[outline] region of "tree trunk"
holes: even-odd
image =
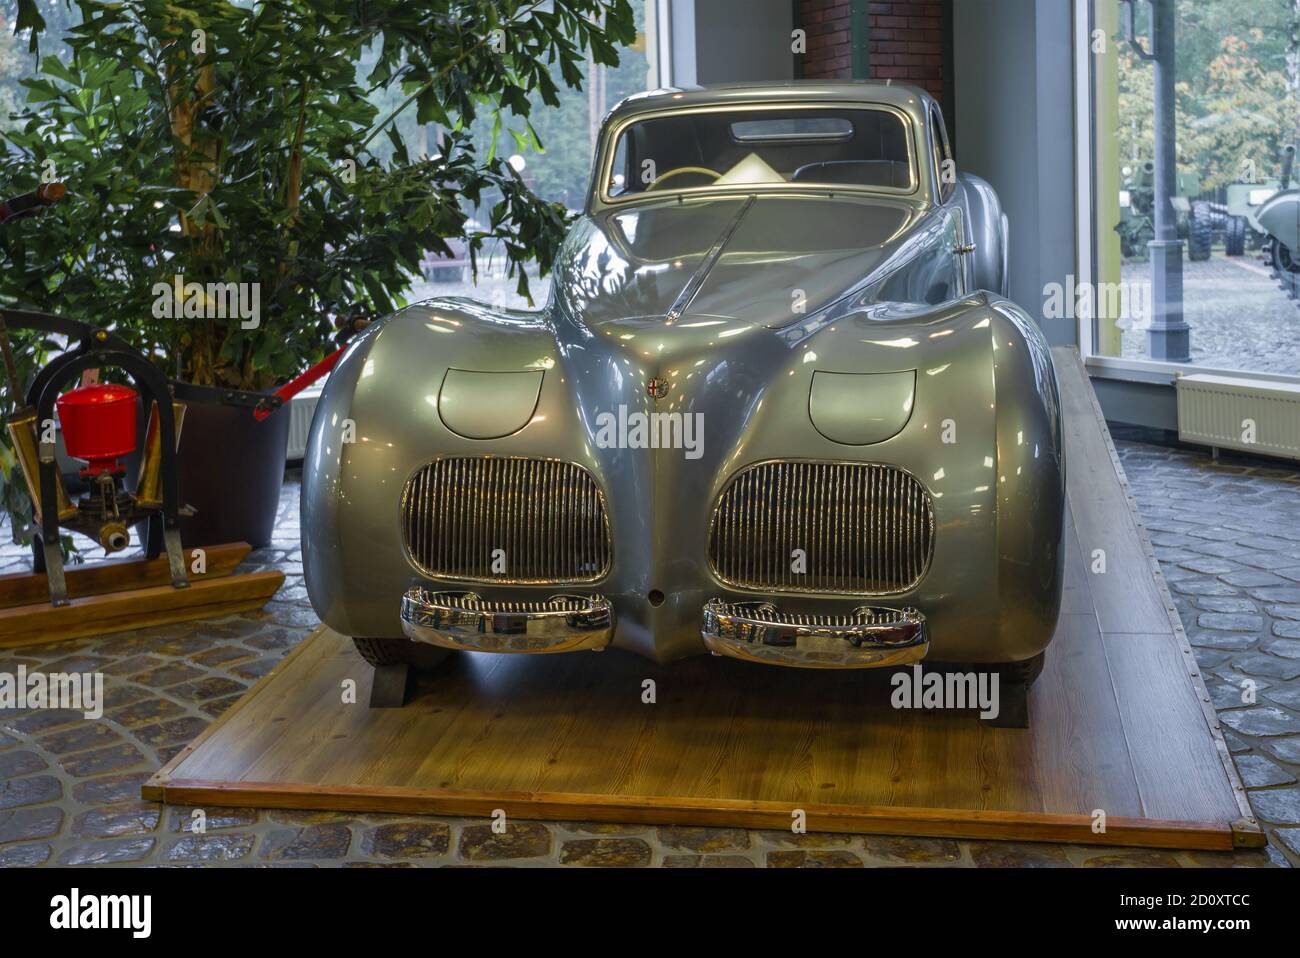
[[[176,185],[195,194],[199,199],[207,195],[215,184],[219,149],[217,140],[199,128],[199,118],[203,105],[215,90],[215,71],[210,63],[204,64],[208,54],[194,54],[185,46],[190,39],[182,24],[176,24],[167,30],[177,54],[167,69],[171,102],[170,117],[172,131],[178,143],[176,166]],[[195,321],[192,327],[188,366],[182,373],[189,381],[201,384],[214,384],[217,380],[217,364],[220,350],[214,321],[205,318]],[[182,234],[191,240],[191,254],[186,258],[192,278],[198,279],[208,272],[198,264],[215,257],[218,246],[214,227],[211,223],[199,225],[183,214],[181,220]],[[188,61],[191,69],[197,68],[192,90],[188,81],[191,72],[182,68]]]

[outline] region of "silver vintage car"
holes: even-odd
[[[662,662],[706,652],[774,665],[828,668],[888,666],[926,661],[994,666],[1010,684],[1028,687],[1055,629],[1061,591],[1064,466],[1057,387],[1049,351],[1036,323],[1007,296],[1007,221],[989,184],[954,167],[939,105],[913,86],[856,82],[741,85],[655,91],[626,99],[605,118],[586,207],[562,246],[547,306],[535,312],[494,308],[466,299],[435,299],[401,310],[369,328],[334,369],[315,414],[303,471],[302,526],[306,583],[316,612],[375,665],[429,665],[447,650],[534,654],[617,647]]]

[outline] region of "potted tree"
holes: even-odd
[[[334,330],[357,316],[379,316],[399,307],[427,249],[447,254],[447,238],[463,239],[473,264],[486,243],[498,245],[521,293],[527,294],[526,260],[549,269],[567,222],[564,208],[539,199],[492,149],[477,151],[467,129],[481,112],[532,140],[529,90],[553,105],[560,84],[580,86],[582,61],[617,64],[617,45],[635,38],[628,0],[460,0],[414,4],[396,0],[270,0],[246,6],[223,0],[108,2],[77,0],[83,19],[62,37],[71,55],[42,58],[39,75],[24,81],[29,100],[15,127],[0,135],[0,196],[32,189],[41,178],[67,182],[69,199],[45,216],[0,236],[0,305],[22,303],[104,324],[137,343],[173,377],[201,385],[261,391],[290,378],[329,352]],[[258,424],[246,409],[194,406],[182,430],[182,500],[197,508],[186,541],[268,541],[282,478],[287,409]],[[407,110],[442,133],[427,155],[414,156],[394,123]],[[44,25],[36,0],[19,0],[18,29],[30,29],[34,45]],[[470,228],[468,205],[490,207],[486,222]],[[377,91],[401,96],[391,111],[376,109]],[[366,53],[375,66],[364,77],[356,67]]]

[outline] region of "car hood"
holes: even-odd
[[[910,256],[909,240],[930,208],[916,202],[879,197],[755,195],[642,203],[581,218],[572,230],[557,261],[553,286],[557,302],[572,319],[592,327],[652,320],[681,325],[740,322],[777,330],[868,286]]]

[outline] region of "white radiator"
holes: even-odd
[[[1300,385],[1204,374],[1192,374],[1176,379],[1179,435],[1181,441],[1264,455],[1300,459]]]
[[[323,383],[318,383],[304,390],[292,398],[289,403],[290,421],[286,453],[286,460],[299,460],[304,458],[310,425],[321,394]]]

